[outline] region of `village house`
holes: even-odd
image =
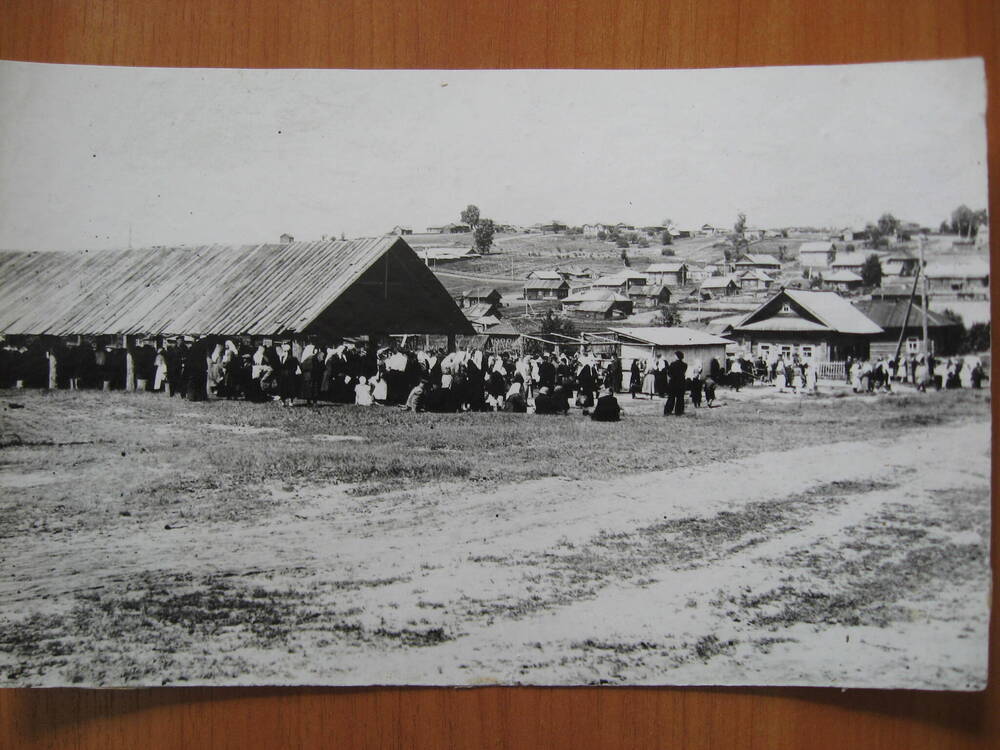
[[[839,235],[839,239],[846,242],[868,241],[871,237],[870,232],[866,229],[852,229],[848,228],[841,231]]]
[[[829,268],[836,256],[835,245],[829,241],[811,241],[802,243],[798,249],[799,262],[806,277],[812,276]]]
[[[925,271],[929,290],[937,293],[953,294],[958,297],[975,298],[989,296],[989,265],[986,259],[971,258],[960,262],[948,261],[944,260],[928,263]]]
[[[647,284],[645,285],[635,286],[628,291],[627,295],[633,302],[635,308],[644,308],[648,309],[652,308],[661,307],[669,304],[671,297],[671,292],[667,287],[657,284]]]
[[[872,337],[870,343],[870,357],[894,358],[901,340],[900,356],[909,356],[922,353],[923,310],[918,297],[911,306],[908,298],[857,300],[853,305],[880,327],[883,332]],[[945,356],[953,354],[960,342],[962,331],[958,323],[939,313],[927,311],[927,326],[930,352]]]
[[[623,295],[627,295],[628,291],[635,286],[645,285],[648,279],[645,275],[628,269],[624,269],[612,275],[603,276],[591,282],[590,286],[594,289],[602,289],[615,291]]]
[[[530,278],[525,282],[523,293],[525,300],[556,300],[563,299],[570,294],[570,284],[556,273],[556,279],[544,278]]]
[[[688,282],[688,276],[689,270],[687,265],[682,262],[666,262],[662,263],[655,263],[646,268],[644,272],[645,276],[649,279],[650,283],[668,286],[685,286]]]
[[[700,286],[700,291],[702,298],[706,299],[733,296],[739,293],[740,288],[735,279],[730,276],[718,276],[705,279]]]
[[[741,291],[745,293],[764,293],[770,290],[775,281],[774,279],[762,270],[754,269],[750,269],[736,275],[736,279]]]
[[[623,372],[622,390],[627,390],[630,369],[633,361],[647,362],[662,358],[673,361],[675,351],[681,351],[691,373],[700,365],[703,373],[708,374],[710,360],[714,358],[721,364],[725,362],[726,346],[733,343],[728,339],[699,330],[679,326],[675,327],[654,327],[610,328],[611,335],[620,343],[620,355]]]
[[[563,278],[572,285],[582,282],[588,282],[594,278],[594,273],[590,268],[573,266],[564,268],[557,268],[556,272]]]
[[[421,247],[417,252],[418,256],[424,260],[425,264],[431,267],[441,264],[481,257],[470,248],[454,247]]]
[[[467,306],[462,308],[463,313],[470,322],[474,322],[483,319],[491,318],[497,321],[503,317],[499,304],[483,302]]]
[[[294,237],[290,234],[284,233],[280,235],[279,241],[280,239],[280,244],[285,245],[290,244],[294,242]]]
[[[497,306],[501,306],[502,296],[500,292],[494,288],[490,287],[477,287],[466,291],[462,294],[462,307],[465,308],[484,303]]]
[[[390,230],[389,234],[391,235],[404,236],[413,234],[413,230],[411,227],[396,225]]]
[[[584,224],[582,228],[584,236],[591,237],[595,237],[602,233],[607,234],[610,228],[608,224],[602,223],[593,223],[591,224]]]
[[[739,271],[754,269],[762,271],[779,271],[781,267],[781,263],[775,258],[768,254],[752,254],[748,253],[741,256],[734,264],[736,270]]]
[[[843,292],[853,291],[863,285],[863,281],[862,277],[852,271],[844,270],[838,270],[823,276],[822,281],[825,288]]]
[[[767,359],[772,352],[790,356],[794,355],[818,362],[843,362],[848,356],[864,359],[868,358],[871,339],[884,332],[879,326],[837,293],[783,289],[760,306],[732,325],[725,334],[737,340],[746,351]]]
[[[427,232],[430,233],[448,234],[465,233],[471,231],[471,227],[469,225],[457,223],[449,223],[442,226],[431,227],[427,227]]]
[[[892,252],[881,259],[881,263],[883,275],[906,277],[913,276],[917,271],[919,267],[919,259],[907,251],[900,249]]]
[[[526,278],[530,280],[560,280],[564,278],[557,270],[547,269],[537,269],[529,272]]]
[[[562,310],[568,314],[576,315],[587,318],[609,319],[626,317],[634,312],[634,302],[628,297],[608,289],[593,289],[571,295],[562,300]]]
[[[836,271],[844,270],[851,271],[860,275],[867,259],[868,254],[860,252],[846,252],[842,253],[838,253],[834,260],[830,263],[830,268]]]

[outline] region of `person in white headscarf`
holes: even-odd
[[[373,402],[372,387],[364,376],[360,376],[357,385],[355,385],[355,404],[361,406],[371,406]]]

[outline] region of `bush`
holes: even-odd
[[[647,239],[643,237],[638,242],[638,247],[643,248],[647,248],[649,247],[649,243]]]
[[[616,243],[618,247],[623,248],[628,248],[630,243],[625,237],[618,238]]]
[[[661,255],[667,257],[672,257],[676,256],[676,252],[673,248],[665,247],[661,251]]]

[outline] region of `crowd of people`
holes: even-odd
[[[712,406],[720,384],[738,390],[747,383],[769,383],[782,392],[816,392],[819,376],[816,365],[807,359],[772,352],[768,358],[736,356],[686,363],[683,352],[632,361],[626,374],[619,359],[608,353],[491,353],[476,349],[455,351],[407,349],[397,345],[378,347],[346,341],[326,347],[313,342],[248,343],[230,340],[176,338],[131,347],[131,368],[136,390],[158,391],[196,401],[210,397],[275,402],[287,406],[301,400],[310,405],[323,401],[364,406],[385,405],[430,412],[497,411],[544,414],[567,414],[574,405],[596,420],[616,421],[623,412],[615,394],[626,389],[632,398],[664,398],[664,415],[682,415],[688,399],[693,407]],[[127,352],[121,347],[91,343],[59,344],[37,340],[27,345],[4,344],[0,349],[0,386],[46,387],[49,383],[51,358],[57,361],[58,387],[125,389]],[[846,364],[846,381],[857,393],[891,390],[893,382],[908,382],[919,389],[968,387],[979,388],[987,375],[978,357],[939,359],[914,355],[900,359],[849,360]]]

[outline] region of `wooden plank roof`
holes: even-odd
[[[67,252],[0,252],[0,333],[14,334],[274,335],[303,332],[383,258],[387,285],[383,293],[352,290],[352,299],[363,298],[382,305],[391,304],[388,275],[390,267],[409,275],[410,286],[419,290],[420,303],[434,313],[421,319],[443,329],[428,332],[465,332],[469,325],[443,287],[401,238],[391,236],[358,240],[234,246],[219,245],[131,250]],[[403,330],[408,312],[403,305],[396,318]],[[391,317],[381,313],[380,324],[385,325]],[[366,332],[344,330],[345,335]]]

